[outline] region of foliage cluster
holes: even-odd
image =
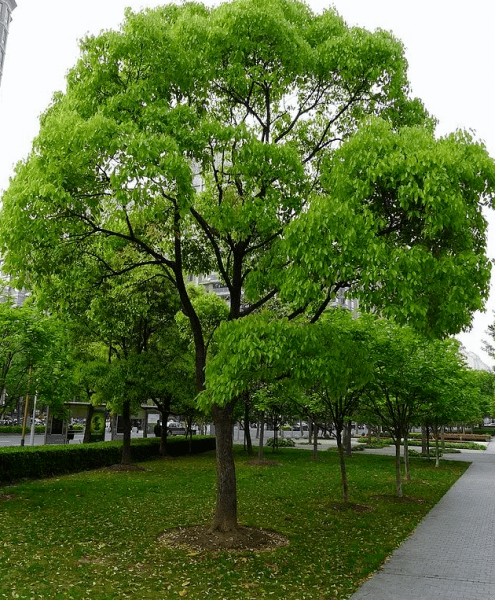
[[[16,408],[20,397],[37,395],[41,404],[50,404],[58,410],[64,400],[71,399],[70,382],[67,376],[68,359],[67,354],[67,341],[64,330],[57,320],[38,310],[30,300],[20,307],[12,305],[8,302],[0,302],[0,392],[2,396],[2,402],[0,406],[0,416]]]
[[[283,438],[281,437],[275,438],[271,437],[273,438],[268,438],[266,441],[266,445],[269,447],[273,447],[275,446],[279,448],[288,447],[294,447],[295,445],[295,441],[291,438]]]

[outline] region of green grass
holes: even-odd
[[[415,501],[397,502],[394,497],[394,469],[392,457],[357,454],[348,460],[351,501],[371,508],[367,513],[340,509],[340,485],[337,455],[327,452],[315,462],[305,450],[285,449],[276,454],[279,467],[256,467],[247,465],[247,456],[236,448],[240,524],[275,530],[289,537],[291,545],[270,552],[209,554],[166,548],[156,538],[167,528],[210,523],[215,503],[215,466],[213,453],[169,460],[143,462],[146,472],[93,471],[0,488],[2,520],[0,575],[0,598],[104,600],[131,598],[137,600],[189,598],[193,599],[238,600],[277,598],[297,600],[344,599],[392,552],[467,467],[465,462],[443,462],[440,469],[421,459],[411,459],[413,481],[405,486],[405,495]]]

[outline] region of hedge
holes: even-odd
[[[0,426],[0,434],[22,434],[22,425],[12,425],[10,426]],[[35,434],[45,434],[45,425],[36,425],[35,428]],[[28,425],[26,428],[26,433],[29,434],[30,432],[30,428]]]
[[[0,483],[16,481],[22,479],[37,479],[99,468],[120,463],[122,455],[122,441],[115,442],[102,442],[87,444],[77,444],[13,447],[0,448]],[[170,456],[180,456],[187,455],[191,449],[192,455],[215,449],[215,438],[210,436],[195,436],[191,443],[184,438],[172,438],[167,440],[167,451]],[[155,438],[133,440],[131,446],[132,461],[141,462],[159,456],[160,439]]]

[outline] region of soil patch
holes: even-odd
[[[381,495],[374,495],[373,498],[383,500],[387,500],[391,502],[398,503],[403,503],[422,504],[426,502],[426,499],[417,498],[406,496],[398,497],[395,495],[388,495],[385,494]]]
[[[5,501],[14,500],[18,497],[14,494],[0,494],[0,501]]]
[[[136,465],[131,465],[115,464],[104,468],[107,470],[112,471],[146,471],[145,467],[141,467]]]
[[[351,503],[344,504],[343,502],[338,504],[334,504],[333,507],[334,510],[339,511],[351,510],[353,512],[357,514],[363,514],[374,510],[372,506],[367,505],[363,505]]]
[[[273,531],[248,527],[239,527],[238,531],[225,533],[219,532],[210,532],[208,527],[202,526],[177,528],[166,531],[158,537],[158,541],[171,548],[191,550],[199,552],[204,551],[214,552],[225,551],[265,551],[289,545],[289,540],[284,536]]]
[[[265,459],[260,459],[256,458],[247,462],[246,464],[250,466],[257,466],[276,467],[281,466],[281,464],[273,460]]]

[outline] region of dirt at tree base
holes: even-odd
[[[146,471],[145,467],[141,467],[136,465],[134,465],[115,464],[104,468],[107,470],[112,471],[127,471],[125,472],[134,471]]]
[[[249,527],[239,527],[238,530],[224,533],[217,531],[211,532],[207,526],[196,526],[194,527],[181,527],[168,530],[158,537],[158,541],[170,548],[189,550],[198,552],[205,551],[213,552],[226,551],[266,551],[289,545],[289,541],[285,536],[273,531]]]
[[[422,504],[426,502],[425,499],[408,496],[402,495],[404,496],[398,497],[397,495],[387,494],[381,494],[379,495],[374,495],[373,498],[382,500],[386,500],[395,503],[401,503]]]
[[[14,494],[0,494],[0,501],[5,501],[14,500],[18,498],[19,497]]]
[[[251,466],[277,467],[281,466],[281,464],[273,460],[262,458],[263,459],[256,458],[254,458],[244,464]]]
[[[336,511],[344,511],[349,510],[357,514],[363,514],[374,510],[372,506],[367,505],[363,505],[351,503],[345,503],[341,502],[343,503],[334,504],[332,508]]]

